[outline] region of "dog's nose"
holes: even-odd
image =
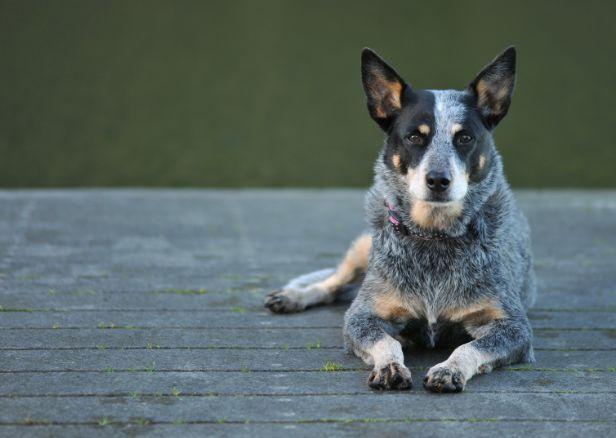
[[[429,172],[426,177],[426,183],[429,189],[436,192],[441,192],[445,191],[449,187],[451,180],[449,173],[439,172]]]

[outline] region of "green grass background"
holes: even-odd
[[[412,85],[421,88],[461,88],[503,48],[512,43],[519,48],[519,80],[510,114],[497,129],[496,136],[510,180],[517,187],[616,187],[615,98],[616,9],[613,1],[368,1],[64,1],[0,0],[0,187],[103,186],[368,186],[372,177],[372,166],[383,136],[367,115],[359,79],[359,56],[362,46],[372,47],[393,64]]]

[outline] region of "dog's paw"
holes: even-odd
[[[425,376],[423,385],[425,389],[434,392],[439,393],[462,392],[465,386],[465,379],[461,371],[446,365],[439,364],[431,368]]]
[[[297,293],[292,290],[285,289],[272,292],[266,296],[265,307],[275,313],[291,313],[303,311],[306,307],[297,296]]]
[[[391,390],[407,390],[412,388],[412,378],[410,370],[403,365],[395,363],[391,363],[383,367],[374,369],[369,376],[368,380],[368,384],[372,389]]]

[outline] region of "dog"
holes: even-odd
[[[345,347],[374,368],[368,378],[369,386],[376,389],[399,390],[412,388],[412,376],[404,362],[403,345],[420,345],[431,348],[443,345],[457,345],[448,359],[429,368],[423,386],[431,392],[460,392],[473,376],[507,364],[534,361],[532,330],[526,314],[536,298],[536,285],[532,262],[530,231],[527,221],[517,206],[503,171],[502,160],[494,145],[493,130],[508,112],[516,77],[516,49],[509,47],[484,68],[464,90],[421,90],[412,88],[399,74],[372,50],[364,48],[361,59],[361,73],[369,114],[385,133],[384,145],[376,161],[374,183],[366,195],[365,205],[370,231],[355,240],[337,269],[323,270],[296,278],[280,290],[268,295],[265,306],[275,313],[297,312],[312,306],[334,302],[343,295],[356,294],[344,318]]]

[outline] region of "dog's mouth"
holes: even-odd
[[[412,184],[409,188],[409,193],[412,200],[426,203],[434,207],[445,207],[450,204],[463,202],[466,192],[462,193],[458,190],[447,190],[441,192],[426,190],[424,188],[416,189]]]
[[[446,194],[432,194],[422,201],[427,203],[433,207],[446,207],[451,205],[455,203],[459,203],[461,201],[456,199],[452,199],[451,197]]]
[[[411,218],[416,224],[423,228],[435,230],[444,230],[450,228],[460,216],[463,210],[463,203],[460,201],[456,201],[443,198],[439,200],[418,200],[412,203],[410,212]]]

